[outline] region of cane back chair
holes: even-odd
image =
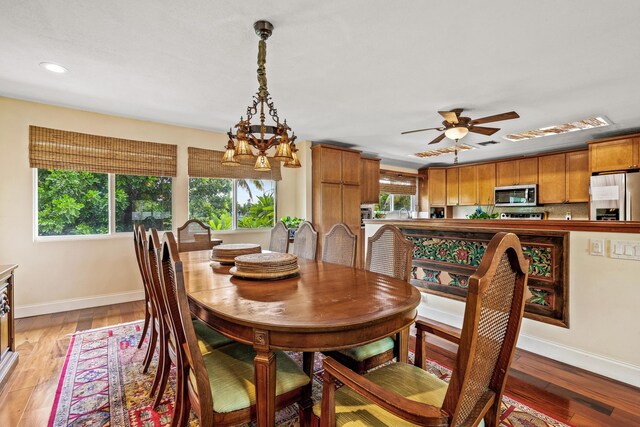
[[[168,311],[170,323],[169,332],[177,350],[173,361],[176,366],[176,391],[174,416],[172,426],[186,426],[191,408],[195,411],[202,427],[208,427],[216,425],[234,425],[249,421],[255,417],[255,403],[256,399],[254,365],[255,352],[252,347],[238,343],[230,344],[210,351],[204,355],[199,347],[191,319],[184,281],[183,267],[172,232],[166,232],[163,239],[161,255],[162,288]],[[310,382],[309,378],[296,363],[284,352],[276,351],[276,409],[282,408],[302,399],[304,386]]]
[[[370,271],[394,277],[405,281],[409,281],[412,267],[411,262],[413,244],[406,239],[398,228],[392,225],[384,225],[369,239],[365,264],[365,268]],[[334,352],[325,353],[358,373],[363,373],[370,369],[390,361],[399,354],[399,338],[388,337],[357,347]]]
[[[356,235],[351,232],[346,224],[342,223],[336,223],[325,236],[324,241],[322,257],[322,261],[354,267],[356,262],[356,249],[357,239]]]
[[[289,231],[282,221],[278,221],[275,225],[271,232],[269,250],[274,252],[287,253],[289,245]]]
[[[520,327],[524,306],[524,296],[528,275],[528,263],[523,256],[520,242],[516,235],[509,233],[497,233],[489,243],[480,265],[470,278],[460,343],[450,382],[445,382],[416,366],[400,363],[390,363],[361,377],[330,358],[325,359],[322,404],[314,406],[314,415],[321,415],[320,424],[324,426],[343,425],[393,425],[474,426],[479,425],[498,426],[501,400]],[[336,380],[343,382],[346,386],[336,391]]]
[[[299,258],[315,260],[316,256],[318,234],[314,229],[311,223],[305,220],[299,227],[295,234],[293,253]]]

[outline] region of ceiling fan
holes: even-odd
[[[439,142],[446,137],[456,141],[466,136],[468,132],[476,133],[489,136],[500,130],[499,128],[485,127],[476,125],[487,123],[513,119],[521,117],[514,111],[499,114],[476,119],[472,119],[460,116],[463,111],[462,107],[448,111],[441,111],[437,112],[445,119],[442,123],[443,127],[438,127],[428,128],[402,132],[402,134],[407,134],[431,130],[445,131],[428,144],[434,144]]]

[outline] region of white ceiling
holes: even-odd
[[[582,146],[590,138],[640,127],[640,0],[544,0],[436,1],[414,0],[305,1],[297,0],[262,1],[54,0],[0,0],[0,95],[186,126],[225,132],[244,112],[257,88],[256,71],[257,38],[251,24],[265,18],[276,26],[268,42],[267,63],[268,86],[282,119],[286,118],[301,140],[340,142],[378,155],[391,164],[418,167],[437,162],[451,163],[452,154],[427,160],[409,156],[413,153],[453,143],[448,140],[429,146],[425,145],[439,134],[435,131],[402,136],[401,131],[440,125],[439,110],[461,107],[473,118],[515,110],[522,118],[495,124],[503,129],[490,138],[471,134],[462,141],[473,145],[491,138],[501,143],[461,154],[461,161],[474,161]],[[509,143],[503,135],[595,116],[602,115],[615,124],[607,128]],[[37,66],[43,60],[67,66],[69,74],[55,75]]]

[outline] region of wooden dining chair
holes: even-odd
[[[392,225],[384,225],[369,239],[365,265],[365,269],[374,272],[394,277],[409,282],[412,266],[411,262],[413,248],[413,244],[404,237],[399,229]],[[388,337],[360,346],[343,350],[324,353],[357,372],[361,373],[390,361],[399,355],[400,348],[399,343],[399,337]]]
[[[324,241],[322,257],[323,262],[339,264],[351,267],[354,267],[356,262],[356,254],[357,236],[351,232],[347,225],[343,223],[336,223],[325,236]]]
[[[180,252],[185,252],[211,249],[213,245],[211,239],[211,228],[199,220],[195,219],[190,219],[182,226],[177,229],[178,237],[178,247]]]
[[[316,260],[317,244],[318,234],[315,230],[310,222],[304,221],[299,227],[295,234],[293,254],[300,258],[312,260]]]
[[[349,423],[356,425],[405,425],[409,423],[444,426],[477,426],[483,419],[486,426],[495,427],[499,425],[500,405],[523,314],[524,296],[528,275],[528,263],[523,256],[519,239],[513,233],[498,233],[490,241],[480,265],[469,281],[463,325],[456,361],[449,384],[416,366],[402,363],[388,364],[361,376],[346,368],[331,358],[325,358],[322,404],[314,406],[314,414],[321,417],[320,426],[342,425]],[[336,391],[336,380],[346,385]]]
[[[167,305],[170,328],[170,338],[176,345],[176,353],[173,361],[176,366],[175,407],[171,426],[186,426],[191,408],[195,411],[202,427],[208,427],[216,425],[234,425],[249,421],[255,417],[256,396],[254,366],[255,351],[252,347],[238,343],[231,344],[203,353],[198,344],[190,313],[184,281],[183,267],[173,233],[166,232],[163,239],[161,255],[162,289]],[[284,352],[276,351],[276,409],[283,408],[303,398],[303,387],[310,382],[309,378],[296,363]]]
[[[289,245],[289,231],[282,221],[278,221],[275,225],[271,232],[269,250],[275,252],[287,253]]]
[[[146,233],[143,224],[134,224],[134,243],[136,256],[143,283],[145,296],[145,317],[141,337],[137,348],[141,348],[150,326],[150,336],[145,356],[143,359],[143,373],[147,372],[153,357],[157,343],[158,331],[155,326],[157,322],[157,308],[152,297],[151,281],[145,259],[146,245]]]

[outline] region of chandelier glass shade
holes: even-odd
[[[225,148],[222,164],[228,166],[236,166],[240,164],[240,160],[254,158],[257,154],[254,170],[267,171],[272,170],[266,153],[271,147],[276,147],[274,160],[283,162],[283,167],[294,168],[301,167],[295,144],[296,137],[285,120],[281,121],[267,88],[267,82],[265,65],[266,61],[266,41],[273,31],[273,25],[266,21],[257,21],[254,25],[255,32],[260,38],[258,49],[258,62],[257,77],[259,85],[258,92],[254,95],[252,104],[247,107],[246,118],[242,117],[235,125],[235,135],[232,129],[227,133],[229,140]],[[267,117],[270,117],[271,124],[267,123]],[[252,123],[253,118],[257,119],[257,123]],[[252,147],[256,149],[257,153],[253,152]]]

